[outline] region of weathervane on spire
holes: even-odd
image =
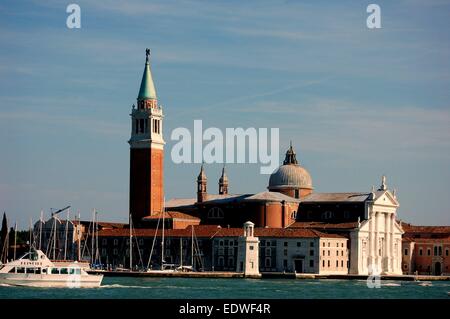
[[[146,48],[146,62],[148,62],[149,57],[150,53],[150,49],[148,48]]]

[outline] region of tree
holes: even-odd
[[[6,213],[4,211],[2,222],[2,227],[0,231],[0,247],[3,247],[3,243],[4,243],[8,232],[8,228],[7,223]]]
[[[4,251],[4,245],[6,244],[7,240],[8,229],[7,222],[6,214],[4,211],[2,223],[2,227],[0,231],[0,246],[1,252],[0,250],[0,254],[1,256]],[[7,250],[6,251],[7,253]]]

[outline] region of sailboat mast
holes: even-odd
[[[182,237],[180,237],[180,267],[184,266],[183,265],[183,261],[182,246]]]
[[[194,227],[192,224],[191,228],[192,226],[191,242],[191,266],[193,270],[194,267]]]
[[[95,208],[93,211],[92,225],[92,229],[91,246],[91,264],[94,264],[94,250],[95,232]]]
[[[14,258],[12,259],[16,260],[16,254],[17,238],[17,222],[15,223],[14,234],[14,256],[13,256]]]
[[[81,259],[81,231],[78,230],[81,229],[81,216],[79,212],[78,214],[78,223],[77,227],[78,227],[77,231],[78,249],[78,261],[82,260]]]
[[[31,253],[32,245],[32,218],[30,218],[30,222],[29,235],[29,250]]]
[[[65,229],[65,236],[64,253],[64,260],[68,259],[67,258],[67,249],[68,233],[68,224],[70,216],[70,210],[68,210],[66,222]]]
[[[164,245],[165,237],[164,239],[165,219],[165,196],[164,198],[164,205],[162,213],[162,222],[163,220],[162,227],[162,234],[161,251],[161,270],[163,270],[164,260]]]
[[[57,229],[56,226],[57,228],[56,221],[56,215],[51,214],[53,215],[54,231],[54,236],[53,253],[53,260],[56,260],[56,238],[57,234],[56,233]]]
[[[129,268],[130,266],[130,271],[132,271],[132,220],[131,215],[130,213],[129,220],[130,231],[129,234],[129,257],[130,263]]]
[[[101,264],[100,255],[99,255],[98,232],[99,231],[98,224],[98,213],[96,210],[95,213],[96,219],[95,217],[96,222],[96,226],[95,231],[96,231],[95,244],[95,262]]]
[[[41,250],[42,238],[42,231],[43,215],[43,211],[41,210],[40,220],[39,233],[39,250]]]

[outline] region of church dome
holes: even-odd
[[[298,162],[296,158],[296,154],[291,145],[286,153],[286,157],[282,165],[270,176],[268,190],[274,190],[287,188],[304,189],[313,189],[311,176],[307,170],[298,164]]]
[[[297,164],[289,164],[280,166],[278,170],[271,174],[269,181],[269,189],[286,188],[297,188],[312,189],[312,181],[311,177],[309,173],[306,169],[301,166]]]

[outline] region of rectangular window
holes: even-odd
[[[336,261],[336,268],[340,267],[339,266],[339,263],[337,259]]]
[[[449,251],[450,250],[446,249],[446,256],[449,256]]]
[[[301,242],[297,242],[297,247],[301,247]]]
[[[284,247],[287,247],[288,246],[288,242],[284,242]]]
[[[287,249],[284,249],[284,256],[287,256],[288,254],[288,253]]]
[[[254,246],[252,245],[248,247],[250,248],[248,249],[253,250],[254,248]]]
[[[344,262],[345,261],[341,260],[341,265],[342,269],[344,266]]]
[[[329,259],[327,265],[328,263],[328,267],[330,267],[330,261]]]
[[[312,240],[310,243],[310,247],[314,247],[314,242]]]
[[[404,255],[407,256],[408,254],[408,249],[405,249],[404,251]]]
[[[431,249],[428,248],[427,251],[427,255],[430,256],[431,256]]]
[[[314,256],[314,250],[310,250],[310,256]]]
[[[325,267],[325,260],[323,260],[322,266]]]
[[[309,263],[310,267],[313,268],[314,266],[314,260],[310,260]]]

